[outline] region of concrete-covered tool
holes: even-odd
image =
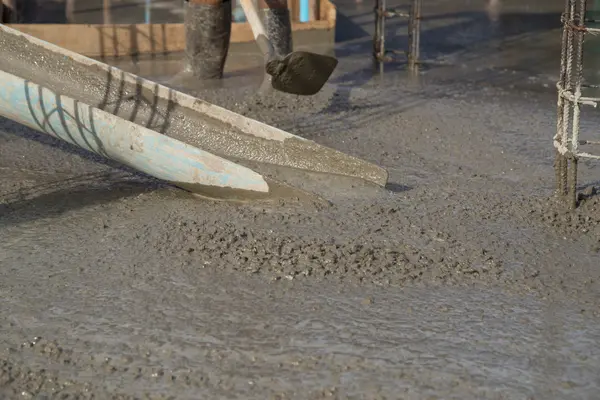
[[[273,46],[252,0],[240,0],[242,7],[253,32],[256,41],[265,58],[265,64],[266,72],[272,77],[271,82],[273,88],[280,91],[300,95],[314,95],[323,87],[337,66],[338,60],[334,57],[303,51],[292,52],[281,59],[275,53]]]
[[[0,48],[4,49],[0,62],[0,115],[28,126],[191,191],[219,198],[246,198],[269,196],[280,190],[281,184],[290,183],[282,178],[281,171],[299,171],[302,177],[316,173],[357,178],[383,187],[387,181],[387,171],[380,167],[217,106],[38,39],[0,24]],[[320,177],[307,186],[315,187],[322,183]]]
[[[97,108],[63,95],[14,75],[0,71],[0,115],[42,132],[166,181],[175,182],[181,185],[200,185],[248,191],[268,192],[269,188],[264,178],[254,171],[179,141],[113,115]]]

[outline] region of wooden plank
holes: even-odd
[[[293,1],[292,1],[290,6],[289,9],[290,14],[290,18],[293,23],[298,23],[300,20],[300,4],[299,0],[295,0]]]
[[[183,24],[152,24],[116,25],[52,24],[19,24],[7,26],[45,41],[84,55],[92,57],[116,57],[137,54],[163,54],[185,50],[185,38]]]
[[[112,57],[127,56],[137,54],[164,54],[185,51],[185,32],[183,24],[151,24],[117,25],[52,24],[9,24],[7,26],[40,39],[81,54],[91,57]],[[231,43],[240,43],[254,41],[252,32],[248,23],[232,23]],[[336,25],[327,20],[320,20],[306,23],[292,23],[292,31],[321,30],[330,30]]]
[[[337,11],[335,5],[331,1],[327,0],[319,0],[318,4],[319,8],[319,20],[327,21],[330,29],[335,29],[337,16]]]
[[[318,19],[316,15],[317,15],[317,10],[316,8],[317,0],[309,0],[309,21],[313,21]]]

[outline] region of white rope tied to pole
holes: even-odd
[[[562,89],[560,82],[556,84],[559,95],[570,102],[577,103],[590,106],[596,108],[598,107],[598,103],[600,103],[600,98],[587,97],[581,96],[581,92],[577,95],[568,90]]]

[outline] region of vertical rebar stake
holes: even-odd
[[[579,11],[576,23],[578,28],[575,34],[574,49],[575,47],[574,66],[574,93],[573,110],[571,152],[571,169],[569,191],[572,209],[577,208],[577,178],[579,134],[580,124],[580,107],[579,100],[582,94],[583,66],[583,48],[585,33],[584,18],[586,7],[586,0],[579,0]]]
[[[382,13],[381,6],[381,0],[375,0],[374,15],[375,13],[375,24],[373,38],[373,54],[372,54],[375,65],[380,67],[381,61],[379,56],[380,52],[381,44],[381,35],[382,37],[381,28],[381,11]]]
[[[379,13],[379,52],[378,50],[379,71],[382,76],[384,72],[385,54],[386,56],[385,45],[385,23],[386,13],[385,15],[387,4],[386,0],[379,0],[379,6],[380,4]]]
[[[373,52],[372,54],[375,61],[377,62],[377,56],[379,52],[380,29],[379,18],[380,0],[375,0],[374,4],[374,12],[375,22],[373,38]]]
[[[566,69],[568,46],[567,47],[568,29],[568,17],[570,10],[570,0],[565,0],[565,9],[562,17],[563,27],[561,51],[559,84],[558,85],[559,90],[557,102],[557,117],[556,134],[553,139],[560,145],[564,145],[563,140],[565,128],[564,118],[566,103],[561,91],[566,89]],[[555,163],[554,161],[555,174],[556,195],[560,197],[564,195],[564,189],[561,184],[562,182],[562,173],[564,166],[564,156],[556,147],[555,154]]]
[[[75,0],[66,0],[65,7],[65,13],[66,19],[68,24],[74,24],[75,22],[74,14],[75,12]]]
[[[574,32],[573,28],[576,14],[576,0],[567,0],[568,10],[565,23],[567,24],[566,50],[565,65],[565,84],[564,89],[572,93],[573,93],[573,79],[574,45]],[[572,102],[568,101],[567,105],[563,111],[563,129],[561,133],[561,142],[564,146],[568,146],[568,129],[572,106]],[[561,191],[564,196],[568,194],[568,160],[569,154],[563,154],[564,160],[563,158],[562,167],[560,173],[560,179]]]
[[[561,196],[563,195],[561,191],[561,173],[563,166],[563,162],[564,158],[562,154],[560,153],[558,149],[556,149],[555,152],[555,163],[554,161],[555,177],[556,183],[555,188],[556,196],[560,197]]]
[[[421,10],[421,0],[413,0],[409,17],[409,37],[408,60],[408,66],[411,71],[415,71],[418,66],[420,55],[420,32]]]
[[[146,0],[145,5],[145,22],[146,24],[150,24],[151,22],[151,14],[152,0]]]
[[[103,0],[103,23],[106,25],[111,24],[111,0]]]
[[[573,210],[577,208],[577,183],[578,165],[578,161],[577,157],[572,157],[571,162],[569,185],[569,198],[570,208]]]

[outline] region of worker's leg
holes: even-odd
[[[292,52],[293,47],[292,38],[291,19],[289,10],[287,0],[257,0],[258,7],[261,11],[267,33],[274,50],[276,57],[282,58]],[[259,93],[266,94],[272,92],[271,82],[272,78],[265,72],[263,81],[259,89]]]
[[[223,75],[223,71],[228,51],[231,31],[232,13],[231,0],[184,0],[184,19],[186,39],[185,70],[200,79],[220,79]]]
[[[259,9],[263,12],[265,24],[269,38],[275,50],[276,56],[283,57],[292,52],[292,34],[290,14],[287,0],[257,0]]]
[[[18,8],[17,0],[0,0],[3,4],[2,11],[2,23],[16,23],[19,21]]]
[[[493,22],[497,22],[499,18],[501,5],[501,0],[488,0],[487,9],[488,18]]]

